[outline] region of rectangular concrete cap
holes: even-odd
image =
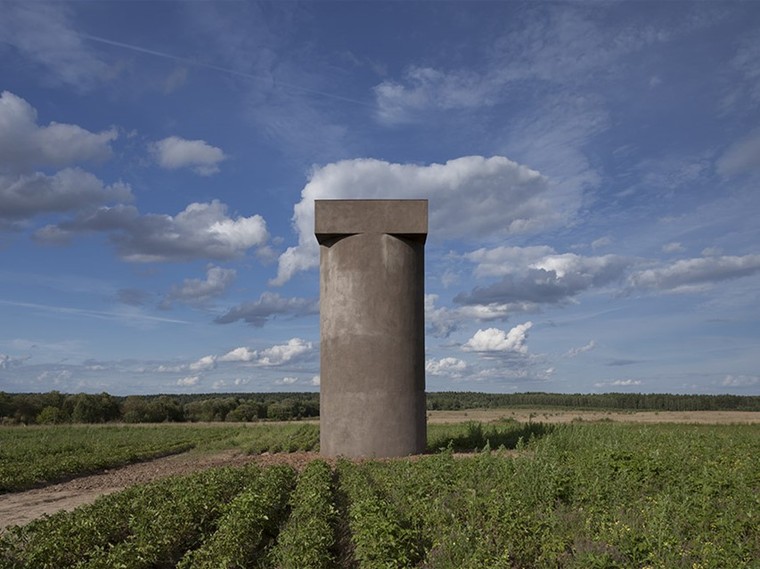
[[[428,232],[428,200],[315,200],[315,233],[319,242],[341,235],[346,235],[370,233],[413,236],[423,241]]]

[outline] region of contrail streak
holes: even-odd
[[[78,34],[83,38],[92,41],[138,52],[179,62],[198,67],[212,70],[243,78],[266,82],[270,82],[278,86],[311,94],[367,107],[373,107],[370,103],[331,93],[312,89],[271,79],[263,76],[239,71],[183,57],[138,46],[87,34]]]
[[[148,314],[103,311],[79,308],[56,306],[44,304],[21,302],[12,301],[0,299],[0,304],[43,311],[47,313],[54,312],[65,314],[78,315],[95,318],[104,319],[113,319],[131,321],[141,320],[158,322],[182,324],[190,324],[189,321],[146,315]]]

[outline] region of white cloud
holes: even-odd
[[[374,87],[377,106],[377,118],[382,122],[392,124],[413,121],[418,118],[419,114],[431,110],[448,110],[487,106],[495,102],[499,84],[469,70],[446,72],[428,67],[413,67],[406,71],[404,79],[406,85],[390,80],[386,80]]]
[[[195,362],[191,363],[187,368],[191,371],[203,371],[215,368],[216,366],[216,356],[209,355],[201,358]]]
[[[232,218],[227,216],[227,206],[216,199],[209,203],[192,203],[175,216],[155,214],[142,215],[132,206],[103,207],[54,226],[46,226],[36,233],[38,239],[64,239],[79,233],[95,231],[109,232],[122,258],[132,262],[150,262],[181,261],[206,258],[224,260],[241,256],[251,247],[263,247],[269,237],[265,220],[260,215]]]
[[[312,343],[299,338],[292,338],[285,344],[275,345],[258,353],[258,358],[257,363],[266,366],[277,366],[303,356],[310,353],[313,349]]]
[[[185,371],[187,370],[188,366],[183,364],[171,365],[161,364],[155,368],[155,372],[166,373],[175,373]]]
[[[469,67],[445,69],[416,65],[409,66],[400,80],[386,79],[374,88],[378,119],[389,124],[412,121],[422,112],[482,108],[503,100],[511,90],[524,89],[525,81],[536,81],[554,86],[562,86],[568,91],[591,81],[597,81],[616,67],[615,60],[663,41],[684,26],[664,21],[660,27],[631,25],[624,30],[603,25],[601,20],[589,16],[585,10],[563,5],[555,6],[541,17],[525,17],[515,14],[515,25],[506,27],[510,30],[489,43],[490,49],[478,57],[480,64],[475,72]]]
[[[230,309],[224,314],[216,318],[215,322],[222,324],[232,323],[238,320],[242,320],[256,327],[261,327],[272,318],[279,315],[292,316],[303,316],[318,313],[318,301],[313,299],[297,298],[285,298],[276,293],[263,292],[258,300],[251,302],[245,302]]]
[[[187,279],[180,285],[173,286],[162,303],[163,306],[167,306],[176,301],[184,302],[193,305],[202,305],[206,303],[210,300],[223,294],[232,283],[237,275],[235,269],[226,269],[214,266],[208,266],[205,280],[197,279]]]
[[[469,240],[535,231],[558,223],[569,214],[561,200],[552,200],[547,179],[537,172],[501,156],[490,157],[466,156],[440,164],[425,166],[410,164],[395,164],[373,159],[346,160],[315,169],[302,192],[301,201],[295,205],[293,220],[300,242],[280,256],[278,274],[272,283],[280,286],[298,272],[318,266],[318,245],[314,237],[314,199],[382,199],[429,198],[429,231],[432,239],[441,240],[462,238]]]
[[[686,249],[678,242],[671,242],[662,246],[662,251],[666,253],[673,253],[682,252]]]
[[[234,349],[215,359],[217,362],[240,362],[247,363],[252,362],[257,365],[266,366],[277,366],[300,358],[307,355],[313,351],[313,344],[300,338],[292,338],[284,344],[278,344],[260,351],[254,350],[247,347],[239,347]]]
[[[198,385],[200,381],[200,376],[196,375],[192,376],[188,376],[177,380],[176,385],[186,387],[194,386]]]
[[[321,379],[320,375],[314,375],[310,381],[310,384],[313,386],[320,386],[321,380]]]
[[[738,375],[732,375],[730,374],[725,376],[721,383],[722,386],[731,387],[750,387],[760,385],[760,376]]]
[[[76,125],[52,122],[47,126],[37,126],[37,111],[23,99],[5,90],[0,96],[0,228],[12,228],[19,222],[39,214],[87,210],[108,202],[130,201],[133,196],[128,185],[120,182],[107,186],[95,176],[76,167],[67,167],[83,161],[104,160],[111,155],[110,142],[118,137],[115,128],[95,134]],[[33,171],[35,167],[59,167],[68,166],[53,174]]]
[[[741,75],[741,79],[735,81],[732,85],[733,91],[727,99],[728,106],[734,106],[744,95],[754,102],[760,101],[760,33],[754,31],[741,38],[735,56],[731,62],[731,66]]]
[[[590,340],[586,345],[580,347],[572,348],[568,351],[565,355],[570,358],[578,356],[579,354],[587,352],[592,350],[595,348],[596,344],[594,340]]]
[[[760,130],[756,130],[751,134],[743,139],[738,141],[730,146],[723,154],[717,162],[717,169],[720,174],[724,176],[728,176],[735,175],[748,170],[760,169]]]
[[[727,256],[705,257],[680,260],[668,266],[638,271],[631,275],[629,279],[629,284],[632,288],[666,290],[677,292],[685,292],[702,289],[706,285],[725,280],[747,276],[760,272],[760,255],[747,255],[743,256]]]
[[[520,354],[527,354],[528,349],[525,343],[528,335],[528,331],[532,326],[532,322],[529,321],[518,325],[507,331],[495,328],[480,329],[464,344],[463,349],[468,351],[485,352],[496,352]]]
[[[3,16],[0,20],[0,37],[3,43],[9,44],[22,56],[25,63],[33,63],[29,66],[37,75],[42,68],[45,78],[70,85],[76,89],[85,90],[101,80],[111,77],[113,73],[111,68],[86,46],[83,35],[77,32],[71,21],[71,6],[63,3],[55,2],[4,2],[3,7]]]
[[[175,136],[171,136],[153,143],[149,147],[151,153],[161,167],[171,170],[188,167],[192,168],[196,173],[206,176],[219,172],[219,163],[226,158],[224,152],[219,148],[210,145],[202,140],[188,140]]]
[[[486,322],[498,320],[504,320],[515,314],[536,311],[539,307],[534,303],[529,302],[474,304],[451,308],[443,306],[436,306],[439,296],[434,294],[426,294],[424,301],[426,326],[429,332],[435,337],[447,337],[461,326],[462,322],[475,320],[481,322]]]
[[[607,235],[592,241],[591,246],[593,250],[606,247],[613,243],[613,239]]]
[[[283,378],[275,381],[276,384],[283,385],[291,385],[296,383],[299,381],[298,378],[294,377],[283,377]]]
[[[723,254],[723,250],[718,247],[707,247],[702,250],[701,253],[702,256],[707,257],[720,256]]]
[[[460,359],[451,357],[446,357],[438,360],[432,359],[427,361],[425,368],[426,372],[432,375],[441,376],[447,376],[458,377],[467,367],[467,363]]]
[[[27,360],[31,358],[31,356],[18,357],[14,357],[6,354],[0,354],[0,369],[9,369],[23,364]]]
[[[476,277],[501,276],[516,272],[532,263],[556,253],[553,248],[546,246],[516,247],[503,246],[490,249],[481,248],[464,255],[465,259],[477,264],[474,273]]]
[[[257,352],[246,347],[239,347],[230,351],[218,358],[219,361],[224,362],[249,362],[254,361],[257,357]]]
[[[106,202],[132,200],[132,194],[128,185],[119,182],[106,187],[102,181],[93,175],[78,168],[66,168],[52,175],[47,175],[40,172],[15,176],[0,175],[0,221],[4,220],[11,221],[27,219],[39,214],[68,212],[91,208]]]
[[[642,384],[642,380],[626,379],[619,379],[606,382],[599,382],[594,384],[594,386],[599,388],[606,387],[624,387],[637,386]]]
[[[110,142],[116,139],[118,135],[114,128],[98,133],[91,132],[76,125],[52,122],[46,126],[37,126],[37,112],[27,101],[8,91],[3,91],[0,95],[0,172],[28,172],[30,168],[37,166],[55,166],[59,167],[92,160],[99,161],[109,158],[111,154]]]
[[[535,309],[545,303],[551,304],[562,303],[588,290],[603,287],[622,277],[625,270],[633,261],[617,255],[591,256],[586,257],[571,253],[558,254],[548,247],[537,246],[524,248],[510,247],[500,247],[493,249],[480,249],[464,256],[476,263],[475,276],[503,276],[502,280],[484,287],[476,287],[472,292],[459,294],[454,300],[463,305],[500,306],[509,307],[514,312],[521,308],[525,310]]]

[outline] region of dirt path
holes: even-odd
[[[26,491],[0,495],[0,532],[11,525],[22,525],[44,515],[49,515],[61,510],[71,510],[81,505],[90,503],[100,496],[119,491],[136,484],[146,483],[176,474],[184,474],[219,466],[239,466],[254,462],[264,464],[286,463],[300,469],[308,462],[317,457],[318,453],[308,452],[270,455],[266,454],[254,456],[242,454],[237,451],[225,451],[217,454],[203,455],[190,452],[108,470],[98,474],[80,477],[65,482]]]

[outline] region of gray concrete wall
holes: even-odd
[[[320,323],[321,341],[320,436],[321,453],[327,456],[370,457],[403,456],[423,452],[426,447],[424,352],[424,247],[427,231],[427,200],[318,200],[315,205],[315,233],[320,243]]]

